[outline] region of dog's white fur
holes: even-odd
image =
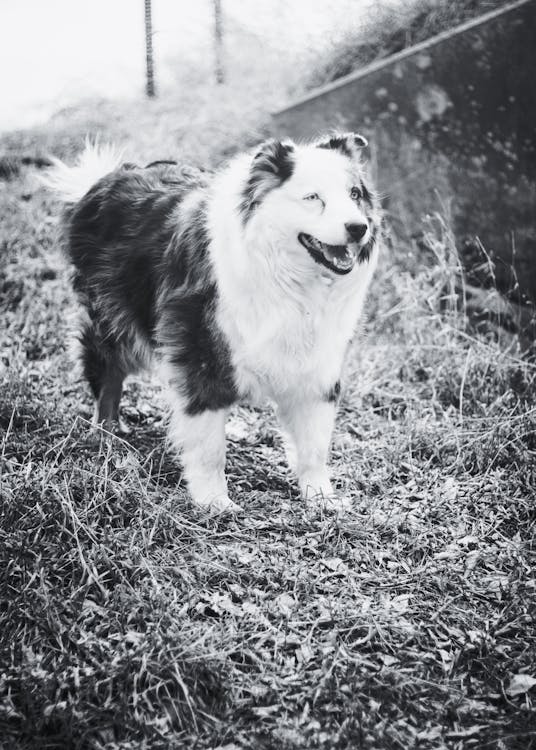
[[[123,161],[123,151],[112,144],[101,144],[86,137],[85,149],[79,154],[76,162],[73,166],[69,166],[59,159],[52,156],[49,158],[54,166],[40,177],[40,181],[48,188],[54,191],[63,202],[70,204],[78,202],[100,178],[118,168]]]
[[[326,392],[340,376],[343,357],[361,311],[368,286],[377,262],[377,249],[366,264],[358,265],[346,276],[336,276],[313,261],[296,240],[298,232],[306,232],[329,244],[346,244],[344,222],[366,220],[364,215],[348,196],[347,160],[337,153],[303,146],[298,148],[297,167],[292,177],[279,188],[270,192],[248,223],[244,232],[236,208],[248,163],[241,159],[221,174],[214,184],[210,203],[209,220],[212,239],[210,249],[216,272],[220,298],[218,321],[229,341],[239,381],[239,390],[257,403],[267,397],[277,402],[286,397],[294,400],[296,387],[302,396],[317,397]],[[326,207],[320,214],[319,206],[303,200],[303,196],[321,190]],[[368,232],[361,243],[368,241]]]
[[[358,266],[347,276],[338,277],[314,263],[295,240],[299,232],[306,232],[332,245],[346,243],[344,223],[367,220],[348,194],[348,161],[343,155],[309,146],[299,146],[295,172],[287,182],[267,195],[244,230],[237,208],[251,158],[247,156],[236,159],[214,182],[209,202],[210,251],[217,277],[219,298],[217,320],[230,345],[240,394],[255,405],[269,399],[274,403],[287,438],[287,457],[292,468],[296,471],[303,496],[319,495],[332,504],[334,493],[326,465],[335,415],[335,404],[323,401],[322,397],[340,377],[344,357],[359,318],[379,255],[376,247],[367,263]],[[181,405],[171,404],[173,411],[172,433],[174,441],[189,453],[202,443],[207,449],[191,463],[204,469],[188,481],[197,488],[193,495],[204,496],[221,509],[234,505],[228,496],[223,468],[225,456],[224,412],[215,412],[192,421],[184,419]],[[317,189],[321,190],[326,210],[302,198]],[[361,242],[368,242],[370,229]],[[211,471],[205,465],[210,455]]]
[[[251,162],[251,153],[237,157],[217,175],[209,189],[208,218],[210,242],[209,251],[217,282],[217,322],[229,344],[239,397],[257,405],[269,400],[274,403],[287,438],[289,462],[297,474],[302,496],[320,495],[327,502],[334,494],[327,467],[328,452],[337,405],[324,397],[340,378],[344,358],[362,310],[366,293],[378,260],[378,242],[366,262],[358,263],[348,275],[337,275],[313,260],[296,238],[301,231],[331,245],[347,244],[346,223],[368,221],[364,213],[348,193],[354,178],[351,170],[362,169],[361,165],[350,167],[350,160],[338,151],[318,148],[313,145],[295,145],[295,167],[291,177],[265,195],[245,225],[238,209]],[[220,511],[237,508],[228,495],[225,473],[225,430],[226,408],[188,417],[175,384],[178,375],[163,359],[161,371],[171,406],[170,437],[180,450],[191,495],[197,503]],[[79,200],[97,179],[118,166],[121,157],[111,149],[88,147],[76,167],[69,168],[59,162],[47,182],[69,202]],[[190,208],[188,197],[180,206],[180,220],[187,220]],[[369,228],[359,245],[365,245],[371,233]],[[318,193],[319,199],[305,197]]]
[[[290,180],[268,194],[243,232],[236,210],[239,190],[248,167],[248,157],[236,161],[214,184],[210,205],[211,254],[217,274],[219,295],[218,322],[229,341],[241,393],[255,404],[268,398],[274,402],[287,439],[287,454],[290,465],[297,473],[302,494],[332,498],[333,490],[326,466],[336,407],[321,398],[340,377],[345,354],[362,310],[367,290],[378,260],[378,248],[374,250],[368,262],[357,266],[346,276],[337,276],[315,264],[296,241],[299,231],[306,232],[329,244],[345,244],[344,223],[366,219],[348,195],[348,160],[342,155],[308,146],[298,146],[297,168]],[[326,208],[322,213],[316,203],[303,200],[304,195],[321,190]]]

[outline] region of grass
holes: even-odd
[[[447,221],[438,214],[424,219],[421,245],[386,248],[371,293],[365,331],[352,348],[332,451],[333,474],[339,488],[353,499],[353,510],[343,518],[303,507],[287,469],[272,412],[237,407],[230,422],[228,469],[231,492],[248,514],[235,518],[209,519],[189,506],[178,462],[164,447],[165,430],[159,393],[148,379],[129,383],[123,412],[133,431],[127,441],[90,431],[90,396],[67,355],[66,334],[73,303],[65,265],[53,241],[59,206],[37,186],[31,168],[0,184],[0,303],[3,325],[0,334],[0,747],[4,750],[208,748],[347,749],[536,748],[535,675],[536,651],[535,507],[536,465],[536,369],[522,353],[515,335],[489,325],[475,330],[465,314],[463,276]],[[5,151],[73,153],[88,122],[98,121],[142,159],[166,155],[177,147],[173,125],[184,127],[187,150],[212,161],[263,131],[261,104],[248,109],[243,95],[245,131],[240,129],[233,91],[203,92],[198,114],[213,137],[197,137],[170,105],[158,104],[143,117],[168,139],[155,143],[120,109],[66,113],[48,128],[4,138]]]

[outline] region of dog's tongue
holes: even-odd
[[[355,261],[355,255],[348,246],[341,245],[341,246],[323,244],[321,250],[322,253],[327,260],[337,266],[338,268],[345,269],[352,267]]]

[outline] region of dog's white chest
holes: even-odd
[[[290,394],[302,395],[306,397],[320,397],[327,392],[339,378],[344,357],[355,321],[350,310],[336,306],[298,305],[282,301],[279,305],[268,308],[256,305],[247,307],[247,314],[220,317],[230,345],[238,389],[242,397],[256,403],[269,399],[276,400]]]

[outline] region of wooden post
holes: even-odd
[[[154,76],[154,62],[153,55],[152,32],[152,5],[151,0],[144,0],[145,8],[145,31],[146,53],[146,92],[148,97],[153,98],[156,94]]]
[[[214,18],[214,43],[215,65],[215,72],[216,82],[220,84],[224,83],[223,49],[223,35],[222,12],[222,7],[221,0],[213,0]]]

